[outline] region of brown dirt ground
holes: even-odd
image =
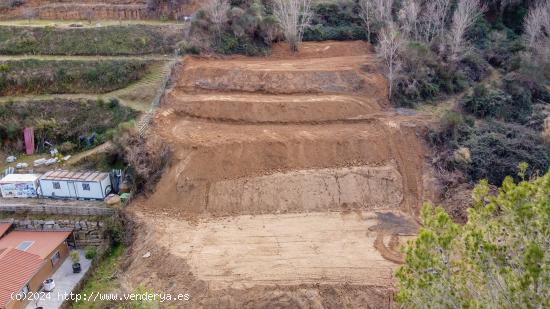
[[[387,86],[369,46],[361,42],[304,43],[301,54],[291,56],[280,45],[274,48],[273,56],[266,58],[186,58],[174,77],[175,84],[155,119],[153,131],[172,148],[173,158],[152,195],[135,201],[129,211],[136,224],[136,238],[130,252],[123,280],[129,290],[139,282],[157,290],[191,292],[191,307],[257,308],[262,307],[293,308],[387,308],[392,306],[393,272],[402,260],[398,246],[417,232],[416,215],[423,200],[431,194],[430,169],[426,164],[424,146],[418,136],[427,120],[420,116],[403,116],[390,109],[386,100]],[[149,251],[152,257],[142,257]]]
[[[171,91],[168,96],[175,113],[179,116],[221,122],[270,123],[291,123],[320,122],[363,119],[374,113],[382,110],[382,106],[377,99],[358,96],[340,95],[267,95],[214,93],[210,94],[188,94],[177,91]]]

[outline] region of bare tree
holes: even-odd
[[[371,42],[371,32],[372,16],[372,12],[371,1],[369,0],[359,0],[360,15],[367,30],[367,40]]]
[[[454,12],[450,31],[448,35],[451,61],[458,61],[464,53],[466,49],[465,34],[468,28],[472,26],[485,10],[485,7],[480,5],[480,0],[459,0],[455,11]]]
[[[418,28],[419,18],[421,11],[421,5],[419,0],[404,0],[402,6],[401,10],[399,12],[399,21],[404,32],[409,38],[414,40],[418,40]]]
[[[379,56],[383,61],[386,78],[388,79],[389,85],[389,96],[391,99],[394,82],[401,67],[401,63],[399,55],[399,52],[402,46],[403,42],[401,35],[396,25],[390,22],[387,26],[382,29],[379,36],[379,45],[377,48],[377,52]]]
[[[432,42],[434,38],[442,36],[444,32],[445,28],[445,24],[449,10],[450,6],[450,0],[428,0],[422,10],[423,11],[422,18],[423,27],[422,32],[422,36],[425,42]]]
[[[303,37],[303,33],[305,29],[310,23],[312,15],[311,6],[312,0],[275,0],[274,5],[274,14],[277,18],[282,29],[285,39],[288,41],[291,51],[296,52],[299,50],[299,45],[301,42]]]
[[[228,16],[227,14],[230,8],[229,0],[209,0],[204,7],[205,12],[207,13],[210,19],[214,26],[218,40],[220,39],[224,24],[228,21]]]
[[[546,59],[548,59],[550,52],[550,0],[543,0],[531,7],[528,14],[525,19],[524,24],[524,36],[527,46],[533,53]]]
[[[360,16],[367,29],[367,39],[371,42],[371,36],[373,31],[379,31],[387,22],[391,21],[391,11],[393,3],[393,0],[359,0]]]

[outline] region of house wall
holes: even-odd
[[[6,309],[23,309],[27,303],[27,302],[18,301],[14,300],[12,300],[7,304]]]
[[[27,182],[22,182],[6,183],[0,184],[0,190],[2,197],[7,198],[12,198],[10,197],[19,198],[37,197],[38,181],[35,182],[29,181]]]
[[[50,197],[75,197],[71,195],[71,193],[73,189],[69,187],[69,183],[66,181],[58,181],[44,180],[40,180],[40,185],[41,191],[43,196]],[[54,189],[53,184],[55,182],[59,182],[60,184],[60,189]]]
[[[56,271],[69,255],[69,250],[68,246],[65,242],[61,244],[52,252],[44,259],[46,263],[42,268],[29,282],[29,286],[32,291],[38,291],[42,285],[42,282],[52,275]],[[59,251],[60,255],[60,259],[55,266],[51,261],[52,256]]]
[[[101,181],[103,190],[103,194],[105,198],[106,196],[105,191],[107,187],[110,187],[110,191],[112,191],[112,188],[111,177],[107,177]]]
[[[65,242],[60,245],[44,259],[46,261],[42,267],[33,277],[28,283],[30,291],[35,292],[39,291],[42,285],[42,282],[48,278],[56,271],[69,255],[69,250],[68,246]],[[21,309],[25,307],[28,303],[28,301],[20,301],[12,300],[6,307],[6,309]],[[60,252],[60,259],[55,266],[51,264],[51,258],[56,252]]]
[[[97,199],[104,198],[104,194],[102,192],[101,184],[98,182],[76,182],[75,185],[77,193],[78,198],[90,198]],[[82,186],[86,184],[90,185],[90,190],[88,191],[84,190]]]
[[[102,182],[93,182],[73,181],[59,180],[61,181],[47,180],[40,180],[40,184],[42,195],[45,197],[53,197],[74,198],[97,199],[101,199],[105,198],[104,190],[106,185],[110,185],[110,178],[106,177]],[[53,184],[55,182],[60,182],[60,189],[54,189]],[[91,187],[89,191],[83,189],[83,184],[87,184]]]

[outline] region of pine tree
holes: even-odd
[[[469,217],[468,224],[462,225],[454,224],[442,208],[435,208],[428,204],[423,207],[421,214],[423,226],[416,240],[409,243],[406,248],[406,262],[397,272],[399,292],[396,299],[407,308],[549,308],[550,295],[550,171],[547,174],[529,181],[524,180],[516,184],[510,176],[505,179],[497,194],[491,194],[487,181],[481,181],[473,191],[474,202],[468,213]],[[523,177],[527,164],[521,164],[519,176]]]

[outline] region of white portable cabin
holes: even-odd
[[[46,172],[39,180],[42,196],[52,198],[64,198],[87,199],[98,199],[103,200],[112,190],[110,177],[108,173],[94,172],[75,172],[60,170]]]
[[[39,193],[39,182],[40,174],[9,174],[0,180],[0,190],[2,197],[7,198],[30,198],[37,197]]]

